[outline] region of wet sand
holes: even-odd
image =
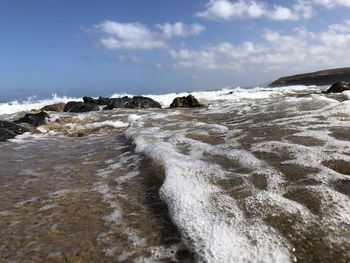
[[[99,138],[86,137],[82,138],[48,138],[44,140],[18,144],[2,143],[0,199],[1,206],[0,215],[0,262],[127,262],[139,260],[160,260],[177,262],[182,261],[193,262],[193,257],[186,247],[182,244],[180,235],[168,216],[166,205],[159,198],[158,191],[163,179],[162,173],[152,167],[145,157],[141,156],[134,157],[133,150],[121,133],[114,130],[112,134],[106,134]],[[128,156],[135,159],[130,168],[126,166],[121,169],[108,171],[108,160],[115,160],[118,164],[118,156]],[[133,172],[137,174],[140,170],[143,176],[126,180],[118,180]],[[118,221],[119,213],[123,213],[123,219]]]

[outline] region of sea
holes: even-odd
[[[213,91],[201,91],[191,92],[205,107],[192,109],[168,108],[173,99],[190,93],[155,95],[145,95],[161,103],[163,109],[127,109],[82,113],[49,112],[50,118],[47,124],[37,128],[36,132],[26,133],[0,144],[0,262],[344,262],[350,262],[350,93],[332,94],[320,93],[327,87],[309,86],[289,86],[276,88],[229,88]],[[82,98],[72,98],[53,95],[51,99],[32,99],[0,103],[0,120],[17,120],[28,111],[59,102],[82,101]],[[111,97],[119,97],[132,94],[112,94]]]

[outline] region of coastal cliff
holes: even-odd
[[[309,73],[294,75],[281,78],[269,84],[269,87],[287,86],[292,85],[316,85],[320,86],[329,85],[333,84],[334,82],[345,81],[350,82],[350,67],[345,68],[341,68],[325,70]]]

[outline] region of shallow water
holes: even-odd
[[[42,133],[21,135],[1,145],[0,198],[0,261],[55,262],[59,261],[104,262],[285,262],[350,262],[350,139],[350,101],[343,94],[330,96],[312,93],[305,88],[291,89],[238,91],[234,94],[215,93],[211,98],[206,94],[201,98],[210,106],[200,109],[117,110],[108,112],[78,114],[51,113],[51,124],[40,127]],[[162,104],[170,101],[168,95]],[[11,119],[14,115],[5,115]]]

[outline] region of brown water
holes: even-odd
[[[0,261],[9,262],[256,262],[350,262],[350,138],[348,134],[350,121],[350,102],[339,95],[328,98],[324,95],[278,96],[265,99],[247,99],[234,102],[229,101],[213,102],[211,107],[197,110],[149,110],[139,111],[125,110],[84,114],[52,114],[51,124],[40,128],[42,134],[26,134],[12,141],[1,144],[0,170]]]
[[[164,174],[152,166],[147,158],[141,155],[136,155],[121,131],[108,129],[97,137],[93,136],[78,138],[62,137],[49,137],[34,141],[29,140],[18,145],[7,143],[1,144],[0,201],[1,205],[0,218],[0,262],[106,262],[155,261],[192,262],[193,257],[181,240],[181,236],[169,218],[166,205],[159,198],[158,190],[162,182]],[[121,166],[116,169],[108,167],[114,164]]]

